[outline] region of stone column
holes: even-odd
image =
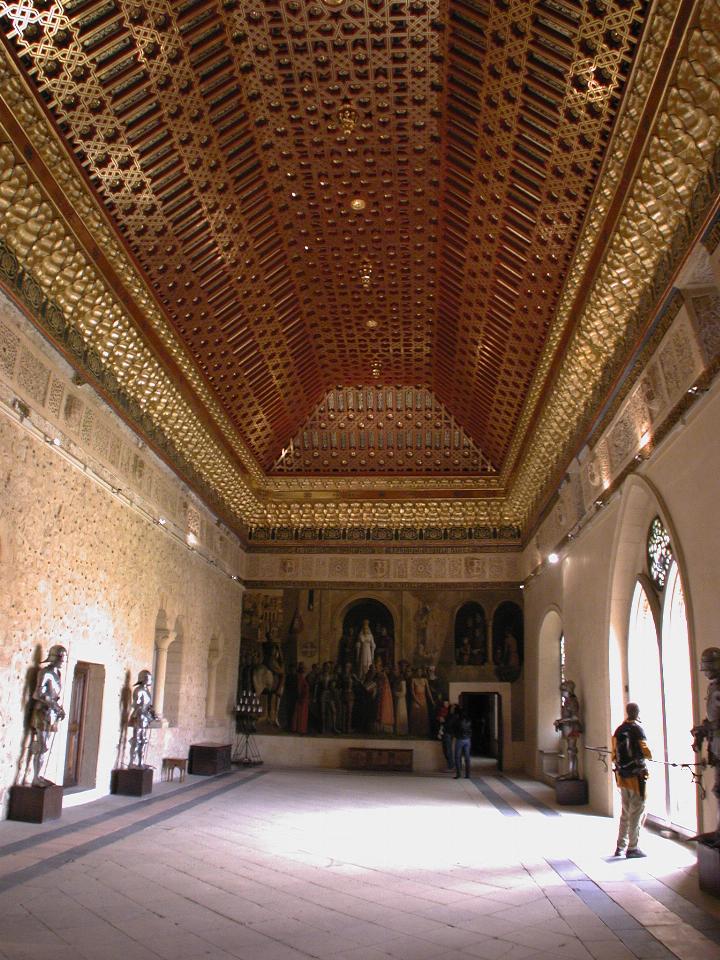
[[[157,717],[161,720],[163,716],[168,649],[173,640],[172,631],[167,628],[156,628],[155,639],[156,654],[153,705]]]

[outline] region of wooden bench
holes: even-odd
[[[372,748],[348,748],[348,768],[355,770],[389,771],[398,772],[411,772],[413,768],[413,749]]]
[[[179,773],[179,781],[181,782],[185,780],[187,769],[187,758],[168,757],[162,759],[161,776],[162,780],[169,781],[174,780],[174,773],[176,769]]]

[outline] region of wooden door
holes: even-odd
[[[86,711],[89,674],[89,664],[78,663],[75,668],[72,685],[69,715],[65,767],[63,785],[68,788],[79,784],[83,749],[85,718]]]

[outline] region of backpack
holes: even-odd
[[[644,758],[638,757],[630,730],[620,728],[616,734],[616,769],[621,778],[642,777],[647,775],[647,770]]]

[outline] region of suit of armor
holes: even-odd
[[[61,675],[62,667],[67,658],[67,651],[62,645],[53,645],[48,653],[47,659],[40,667],[34,692],[30,726],[31,736],[25,775],[26,779],[31,761],[33,765],[32,785],[40,786],[49,784],[41,775],[41,771],[48,757],[53,735],[57,731],[59,722],[65,718],[65,712],[60,703],[62,688]]]
[[[152,697],[149,689],[152,681],[152,676],[149,671],[144,670],[139,673],[137,682],[134,687],[132,697],[132,704],[128,724],[134,730],[130,743],[130,750],[129,767],[145,767],[144,758],[149,737],[149,727],[151,722],[157,718],[152,705]]]
[[[715,845],[720,845],[720,649],[712,647],[704,650],[701,656],[701,670],[709,681],[706,699],[706,718],[698,725],[692,729],[694,751],[700,754],[704,742],[707,742],[707,753],[708,765],[714,768],[714,776],[713,793],[718,804],[718,819],[714,832],[716,839]]]
[[[561,696],[561,717],[554,721],[554,728],[566,739],[568,770],[560,779],[572,780],[579,779],[578,762],[578,749],[577,742],[583,730],[580,714],[579,700],[575,694],[575,685],[573,681],[567,680],[562,683],[560,688]]]

